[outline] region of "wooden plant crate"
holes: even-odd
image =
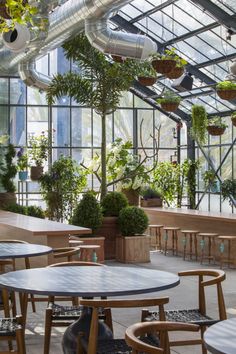
[[[157,198],[143,199],[141,198],[140,202],[140,206],[143,207],[161,207],[162,205],[162,200],[161,198]]]
[[[116,259],[118,262],[129,263],[145,263],[150,262],[150,243],[151,239],[150,236],[144,235],[138,235],[136,236],[121,236],[117,237],[116,242]]]
[[[103,219],[102,226],[98,229],[95,231],[95,235],[98,236],[102,236],[105,238],[104,249],[105,259],[108,260],[115,259],[116,257],[116,237],[120,234],[118,222],[118,217],[104,217]]]

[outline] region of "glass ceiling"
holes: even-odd
[[[123,29],[125,30],[126,24],[131,24],[137,28],[137,33],[144,33],[156,41],[159,46],[169,48],[174,47],[179,55],[188,61],[187,71],[192,72],[194,79],[193,90],[185,92],[176,91],[183,99],[180,108],[184,115],[190,113],[192,104],[204,104],[209,114],[227,114],[231,110],[235,110],[236,102],[221,100],[216,94],[212,85],[219,81],[223,81],[228,73],[233,60],[236,59],[236,34],[231,36],[231,40],[227,40],[227,23],[222,24],[222,20],[217,18],[217,14],[203,10],[198,3],[198,1],[182,0],[134,0],[119,11],[118,15],[122,17]],[[236,0],[212,0],[213,5],[219,7],[229,19],[233,16],[236,18]],[[154,92],[147,97],[155,100],[165,87],[175,90],[170,86],[173,81],[160,76],[156,84],[150,89]]]

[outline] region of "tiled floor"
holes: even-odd
[[[36,303],[37,313],[32,313],[30,305],[27,325],[26,336],[27,354],[43,354],[44,322],[44,312],[46,303]],[[166,291],[150,294],[148,296],[170,296],[170,301],[168,307],[175,308],[187,308],[195,305],[197,300],[197,282],[192,279],[182,278],[180,286]],[[151,252],[151,263],[147,264],[130,265],[137,268],[137,277],[139,267],[145,267],[155,269],[164,270],[175,273],[181,270],[201,268],[208,268],[208,265],[201,266],[196,262],[184,261],[179,257],[165,256],[158,252]],[[227,276],[223,286],[227,311],[229,317],[236,316],[236,270],[232,269],[225,269]],[[115,335],[118,337],[123,335],[124,331],[127,326],[140,320],[140,312],[132,308],[129,312],[117,310],[113,312],[113,318],[115,325]],[[61,341],[65,328],[54,328],[52,334],[50,354],[62,354]],[[207,296],[211,300],[206,304],[210,314],[217,316],[216,305],[216,293],[210,287],[207,292]],[[172,353],[195,354],[201,354],[200,345],[193,347],[176,347]],[[116,265],[123,266],[126,265],[109,262],[110,266]],[[210,266],[213,268],[217,268],[217,266]],[[146,295],[139,295],[140,298]]]

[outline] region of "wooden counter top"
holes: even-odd
[[[215,219],[227,221],[228,220],[231,222],[235,222],[236,224],[236,214],[227,213],[213,212],[202,211],[189,209],[173,208],[164,208],[154,207],[152,208],[142,208],[146,212],[155,214],[155,212],[167,214],[177,215],[182,216],[197,217],[198,219],[202,218],[206,219]]]
[[[45,234],[53,236],[54,234],[58,236],[58,235],[73,234],[90,234],[91,230],[87,228],[70,225],[57,222],[28,216],[14,213],[5,211],[0,211],[0,225],[8,226],[12,228],[19,229],[30,232],[34,235],[41,235]]]

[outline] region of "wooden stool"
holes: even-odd
[[[165,256],[167,252],[167,247],[168,239],[169,235],[172,239],[172,247],[168,250],[172,250],[173,254],[174,256],[174,254],[178,255],[178,233],[177,233],[180,228],[178,227],[165,227],[163,228],[164,232],[164,252]],[[170,236],[169,234],[170,231]]]
[[[80,245],[79,247],[80,251],[80,255],[79,259],[80,261],[84,261],[91,262],[89,261],[96,262],[98,261],[96,251],[96,249],[100,248],[100,245]]]
[[[161,228],[163,228],[163,225],[149,225],[149,233],[151,237],[151,246],[153,246],[157,249],[162,250],[161,235]],[[155,241],[153,244],[153,237]]]
[[[182,233],[184,237],[182,240],[183,244],[183,260],[185,260],[186,255],[186,251],[188,240],[189,238],[189,250],[188,255],[190,256],[190,260],[192,260],[192,255],[194,254],[196,261],[198,257],[197,244],[197,234],[200,232],[196,230],[181,230]],[[193,244],[194,246],[194,252],[193,249]]]
[[[219,236],[219,234],[215,233],[200,233],[196,236],[201,237],[200,244],[201,252],[201,256],[200,263],[202,264],[203,259],[208,259],[210,264],[211,259],[212,260],[215,261],[215,238]],[[206,241],[205,239],[209,240],[208,241],[208,255],[205,255],[205,249]],[[213,247],[213,255],[212,252],[212,245]]]
[[[236,236],[219,236],[218,239],[220,240],[220,244],[219,248],[220,252],[220,265],[221,269],[223,267],[223,263],[228,263],[228,267],[229,266],[231,262],[233,265],[234,261],[231,258],[231,242],[232,242],[236,241]],[[227,257],[224,257],[225,245],[225,240],[227,243]]]

